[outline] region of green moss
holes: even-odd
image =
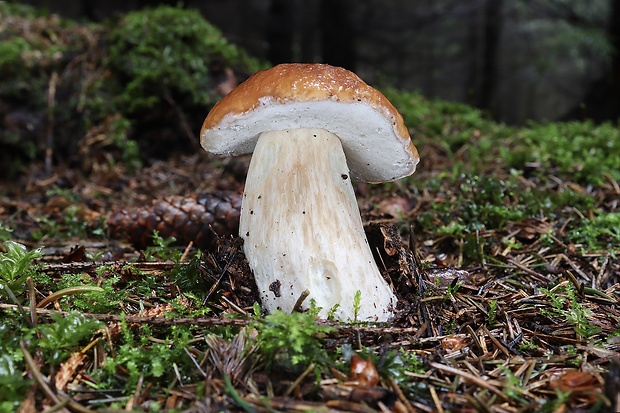
[[[604,248],[614,248],[620,251],[620,213],[614,212],[598,212],[595,217],[591,218],[582,219],[567,232],[567,239],[576,244],[581,244],[592,250]]]
[[[209,75],[210,65],[220,62],[232,66],[238,66],[247,71],[253,72],[261,68],[259,62],[247,56],[245,52],[228,42],[219,30],[204,19],[197,11],[171,7],[157,7],[127,14],[108,35],[110,67],[126,80],[126,85],[122,84],[117,98],[118,106],[131,113],[147,110],[170,96],[174,96],[176,101],[182,106],[189,105],[199,105],[205,108],[214,103],[219,97],[211,92],[213,85]]]
[[[43,248],[39,248],[28,251],[24,245],[13,241],[5,241],[4,245],[6,252],[0,254],[0,296],[7,296],[10,298],[11,294],[20,295],[25,289],[25,283],[27,278],[35,275],[34,262],[43,256]]]
[[[590,338],[603,330],[600,327],[591,323],[593,317],[592,313],[588,308],[583,306],[575,288],[571,283],[566,286],[549,290],[545,288],[539,289],[551,302],[549,307],[540,310],[543,315],[558,318],[564,322],[571,324],[578,335],[585,338]]]
[[[114,388],[123,387],[129,391],[133,391],[141,377],[149,381],[158,378],[160,383],[169,383],[178,377],[175,370],[187,381],[197,380],[195,367],[185,351],[194,337],[193,326],[174,326],[165,330],[165,334],[158,337],[160,332],[147,325],[141,327],[140,333],[136,334],[123,319],[121,323],[122,335],[119,340],[120,344],[116,344],[114,357],[107,357],[102,369],[94,372],[94,376],[100,379],[100,388]],[[126,372],[126,376],[121,376],[118,371]],[[160,338],[156,341],[150,339],[154,337]]]
[[[45,104],[47,95],[45,91],[49,80],[46,74],[54,70],[60,71],[70,58],[66,51],[71,50],[76,53],[87,48],[85,39],[78,36],[66,36],[67,32],[73,29],[74,25],[70,21],[37,15],[34,8],[23,5],[15,5],[0,2],[0,17],[4,20],[0,34],[0,97],[10,97],[30,104]]]
[[[45,360],[53,362],[55,364],[59,364],[69,356],[71,352],[79,350],[78,344],[88,342],[96,331],[105,327],[104,323],[94,319],[86,317],[80,313],[76,312],[71,312],[67,314],[54,313],[50,315],[53,322],[39,325],[37,329],[42,338],[37,345],[43,352]]]
[[[37,14],[33,8],[10,5],[0,1],[0,15],[2,22],[0,33],[0,101],[11,109],[10,119],[17,119],[17,126],[0,128],[0,174],[18,173],[22,164],[42,156],[40,142],[44,142],[49,120],[53,120],[54,153],[66,157],[64,161],[75,161],[79,140],[94,134],[107,137],[98,144],[109,155],[100,159],[127,166],[130,171],[139,168],[142,160],[153,155],[148,150],[158,150],[151,137],[153,133],[165,137],[186,134],[179,124],[199,125],[210,108],[220,96],[214,91],[216,71],[230,67],[248,75],[266,66],[248,56],[246,52],[227,41],[220,31],[204,19],[198,12],[177,7],[158,7],[130,13],[109,25],[75,23],[68,19]],[[51,112],[48,99],[54,96],[54,106]],[[2,152],[18,156],[5,157]],[[144,140],[141,152],[138,144]]]
[[[20,342],[25,344],[31,354],[40,356],[45,360],[45,364],[41,367],[43,375],[48,375],[50,371],[57,370],[59,365],[68,358],[71,353],[78,350],[86,343],[92,339],[94,334],[105,325],[97,320],[87,318],[77,312],[73,312],[62,315],[58,313],[51,315],[52,322],[41,322],[33,327],[24,326],[21,314],[16,313],[2,313],[3,321],[0,325],[0,412],[17,412],[17,408],[23,400],[31,384],[32,380],[23,374],[24,364],[24,354],[20,346]]]
[[[615,125],[609,122],[597,126],[592,122],[577,122],[540,124],[533,124],[528,128],[519,129],[516,134],[507,141],[508,145],[500,145],[500,154],[508,167],[521,168],[527,163],[536,165],[543,170],[569,177],[575,181],[584,185],[591,184],[600,185],[610,177],[620,181],[620,125]]]
[[[472,143],[472,137],[478,136],[481,131],[492,131],[498,128],[498,124],[490,120],[483,111],[464,104],[426,98],[415,92],[407,92],[388,89],[383,91],[388,98],[403,116],[406,125],[412,129],[414,140],[417,144],[417,139],[428,140],[443,146],[451,152],[457,151],[461,146]]]
[[[55,289],[60,290],[65,288],[81,286],[94,286],[101,287],[103,291],[97,292],[91,292],[83,294],[75,294],[64,297],[60,301],[63,308],[70,308],[89,313],[101,313],[112,312],[118,309],[128,294],[127,289],[119,286],[120,280],[120,276],[112,276],[108,278],[98,279],[91,279],[88,275],[80,274],[64,274]]]
[[[22,54],[30,50],[31,50],[30,44],[23,38],[9,38],[0,43],[0,71],[4,74],[15,71],[20,66],[17,64],[22,62]]]
[[[511,222],[531,218],[545,218],[550,222],[569,222],[566,241],[584,245],[587,249],[605,249],[620,242],[619,224],[616,212],[612,214],[588,188],[600,189],[610,181],[620,181],[620,128],[611,122],[596,124],[589,121],[539,124],[533,123],[523,127],[511,127],[488,119],[484,112],[466,105],[427,99],[416,93],[387,89],[385,94],[402,114],[411,131],[413,140],[424,156],[425,152],[431,155],[431,161],[442,165],[421,165],[420,172],[405,180],[405,184],[425,189],[435,200],[421,209],[414,219],[417,226],[428,233],[460,240],[463,253],[475,260],[483,250],[476,232],[502,229]],[[512,240],[503,240],[514,248],[520,246]],[[579,214],[595,217],[591,219],[580,219]],[[550,234],[563,238],[563,234],[555,234],[550,227]]]
[[[493,164],[507,171],[514,169],[523,173],[533,170],[543,176],[551,174],[584,185],[600,185],[610,178],[620,181],[620,125],[609,122],[598,125],[590,121],[578,122],[532,123],[525,127],[513,127],[492,121],[482,111],[463,104],[427,99],[416,93],[387,89],[385,94],[402,114],[407,125],[411,128],[414,142],[421,147],[427,144],[438,145],[444,148],[451,160],[457,164],[465,162],[469,171],[479,172]]]
[[[503,179],[493,175],[487,176],[481,176],[469,174],[463,174],[455,179],[444,177],[443,187],[458,188],[459,192],[452,194],[444,194],[443,202],[436,202],[426,211],[418,215],[418,220],[422,227],[430,231],[437,230],[439,234],[460,237],[467,233],[473,232],[478,230],[502,228],[508,221],[517,221],[531,214],[536,214],[540,205],[538,193],[534,191],[524,191],[516,177],[510,176]]]
[[[19,333],[22,327],[16,322],[21,317],[16,311],[15,313],[3,313],[3,321],[0,325],[0,347],[1,351],[0,358],[0,412],[13,412],[17,411],[19,406],[22,402],[29,387],[31,387],[32,380],[26,377],[23,373],[24,360],[19,343],[22,338]]]
[[[315,319],[311,314],[294,312],[290,314],[279,311],[275,312],[256,322],[254,326],[258,333],[257,342],[260,350],[263,354],[269,368],[283,368],[287,370],[301,372],[304,368],[312,363],[319,365],[327,365],[329,361],[327,354],[319,337],[333,330],[334,328],[317,324]]]

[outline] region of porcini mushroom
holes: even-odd
[[[324,317],[331,311],[335,318],[342,320],[387,321],[394,313],[396,297],[378,269],[364,233],[351,178],[372,182],[390,181],[412,174],[419,159],[401,115],[384,96],[348,70],[323,64],[281,64],[270,69],[256,73],[219,101],[205,119],[201,132],[201,143],[205,150],[219,154],[238,155],[253,152],[245,184],[240,217],[240,235],[244,240],[244,252],[254,273],[263,306],[270,312],[278,308],[289,313],[306,290],[310,297],[302,305],[307,308],[311,298],[321,309],[320,316]],[[354,310],[354,298],[357,291],[361,293],[360,307]]]

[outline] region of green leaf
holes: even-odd
[[[8,286],[15,294],[19,294],[24,291],[24,284],[27,277],[32,274],[31,268],[36,260],[43,256],[42,247],[30,251],[23,245],[13,241],[7,241],[4,243],[7,253],[0,253],[0,286],[6,295],[3,286]]]

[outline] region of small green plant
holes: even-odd
[[[128,119],[118,116],[111,121],[109,133],[111,143],[122,153],[120,157],[123,163],[127,168],[129,172],[134,172],[138,170],[142,167],[142,162],[139,145],[135,140],[129,138],[131,127],[131,123]]]
[[[77,345],[91,339],[96,331],[105,327],[104,323],[94,319],[88,318],[77,312],[71,312],[67,314],[54,313],[50,316],[54,322],[52,323],[41,324],[37,329],[42,339],[38,343],[38,347],[42,350],[46,360],[58,364],[69,356],[70,352],[80,350]]]
[[[82,206],[78,205],[71,205],[63,211],[63,219],[62,236],[67,237],[75,237],[86,238],[88,235],[88,224],[83,218],[80,214]]]
[[[164,261],[170,260],[177,264],[181,257],[182,253],[177,249],[171,246],[176,242],[176,238],[172,237],[164,238],[160,236],[158,231],[154,230],[152,235],[153,243],[155,245],[148,246],[145,251],[144,255],[147,261],[155,261],[159,260]]]
[[[35,261],[43,256],[42,247],[28,251],[24,245],[13,241],[6,241],[4,245],[7,251],[6,253],[0,253],[0,286],[3,294],[10,294],[6,289],[8,288],[11,292],[17,295],[21,294],[25,288],[25,282],[28,277],[34,275],[33,265]]]
[[[150,327],[143,327],[139,334],[135,334],[123,318],[121,322],[122,335],[119,345],[115,347],[115,357],[108,357],[103,368],[95,374],[103,381],[102,386],[116,387],[120,385],[127,389],[134,389],[141,376],[146,379],[160,378],[164,383],[176,377],[175,369],[188,381],[197,378],[195,366],[185,351],[194,336],[191,326],[176,326],[165,330],[164,336],[155,341],[150,340],[154,334]],[[128,373],[122,384],[118,382],[117,376],[119,367]]]
[[[379,376],[393,378],[402,388],[406,388],[412,390],[416,385],[406,373],[412,373],[421,374],[425,373],[426,369],[423,361],[415,352],[402,349],[396,350],[390,350],[386,353],[378,357],[374,357],[373,361],[378,368]]]
[[[489,300],[488,320],[488,325],[492,325],[494,324],[496,320],[497,314],[498,301],[496,300],[491,300],[490,302]]]
[[[577,297],[575,287],[571,284],[554,290],[550,290],[542,288],[540,289],[551,301],[552,308],[549,310],[542,309],[540,312],[551,317],[557,317],[563,319],[568,323],[574,325],[574,329],[577,334],[585,338],[589,338],[601,332],[601,328],[590,323],[588,318],[592,316],[591,311],[581,305]]]
[[[127,296],[127,288],[119,289],[120,276],[116,275],[112,275],[95,280],[85,274],[64,274],[58,282],[56,289],[60,290],[75,287],[101,287],[95,291],[90,291],[84,294],[74,294],[63,298],[59,301],[63,307],[69,306],[73,309],[86,312],[99,313],[104,313],[117,311],[121,303]]]
[[[40,242],[47,238],[53,238],[64,239],[74,237],[87,238],[98,234],[103,235],[102,231],[91,231],[88,223],[83,216],[83,205],[77,204],[72,204],[63,209],[61,218],[52,218],[43,216],[37,217],[38,229],[32,231],[31,236],[35,241]],[[56,191],[50,191],[47,193],[53,196],[57,194],[64,197],[65,190],[58,190]],[[75,194],[66,198],[74,202],[78,202],[75,198]]]
[[[0,244],[1,244],[11,239],[13,230],[7,226],[2,222],[0,222]]]
[[[15,321],[20,319],[20,314],[8,312],[3,315],[3,320],[0,326],[0,412],[15,412],[21,403],[29,387],[31,387],[31,380],[23,375],[24,360],[20,347],[20,336],[21,326]]]
[[[512,370],[507,366],[500,366],[500,368],[504,374],[506,385],[503,389],[504,394],[523,405],[527,405],[527,401],[523,394],[524,390],[521,382],[520,377],[516,376]]]
[[[442,324],[443,332],[445,334],[454,334],[458,332],[459,331],[459,327],[457,324],[456,320],[452,319],[448,323],[444,324]]]
[[[556,399],[548,398],[550,399],[544,399],[540,411],[542,413],[550,413],[559,411],[563,409],[562,407],[569,401],[571,395],[570,391],[564,392],[556,388],[555,393]]]
[[[459,281],[458,282],[458,278],[454,278],[456,279],[448,286],[444,297],[444,301],[450,299],[460,288],[463,284],[463,282]]]
[[[550,290],[541,287],[540,291],[544,294],[551,300],[551,304],[553,309],[552,311],[545,310],[541,311],[543,314],[550,315],[560,314],[564,308],[565,303],[567,299],[563,296],[555,293]]]
[[[7,354],[0,354],[0,412],[13,412],[17,410],[22,401],[27,390],[31,385],[31,380],[25,378],[22,373],[23,369],[23,362],[17,360],[13,357]]]
[[[280,311],[276,312],[256,321],[254,327],[258,332],[257,342],[260,351],[264,356],[267,366],[271,368],[278,366],[297,371],[302,370],[312,363],[318,366],[327,364],[329,360],[327,353],[321,344],[321,336],[332,331],[332,327],[319,325],[313,316],[307,313],[296,312],[289,314]]]
[[[456,238],[462,238],[467,232],[467,226],[463,224],[456,221],[451,221],[449,224],[438,227],[436,231],[439,236],[446,236]]]
[[[508,248],[514,250],[518,250],[522,248],[523,244],[515,239],[515,237],[505,237],[500,241]]]
[[[172,272],[172,279],[181,292],[185,294],[190,293],[194,294],[198,298],[202,293],[203,297],[198,299],[201,301],[204,297],[204,294],[208,292],[213,284],[213,280],[206,276],[200,268],[202,261],[201,254],[197,254],[186,265],[180,265],[180,263],[176,262]]]
[[[571,307],[567,317],[568,322],[575,325],[574,329],[577,334],[582,337],[589,338],[601,332],[601,328],[590,323],[591,322],[587,319],[592,316],[592,312],[581,305],[577,300],[574,291],[568,295],[571,295]]]
[[[600,212],[593,218],[587,218],[580,220],[577,225],[567,232],[567,237],[571,242],[584,245],[588,248],[592,250],[611,247],[620,250],[620,213],[616,212]]]
[[[53,220],[49,218],[45,217],[37,217],[36,220],[39,228],[31,232],[31,236],[34,241],[40,242],[47,237],[55,237],[59,233],[58,224]]]
[[[575,366],[577,368],[579,368],[582,364],[584,360],[582,353],[578,351],[578,349],[573,345],[562,346],[562,350],[568,355],[574,356],[574,357],[567,360],[567,364]]]
[[[354,322],[357,322],[358,318],[358,315],[361,308],[361,302],[362,298],[360,290],[356,290],[355,294],[354,295],[353,305],[354,315]]]
[[[335,314],[338,309],[340,305],[339,303],[337,304],[336,304],[328,311],[327,318],[329,320],[334,320],[335,318]]]
[[[532,341],[529,340],[525,338],[519,343],[518,347],[520,351],[526,352],[531,351],[535,351],[540,349],[540,347]]]
[[[72,352],[79,351],[81,347],[93,339],[94,335],[105,326],[102,322],[88,318],[76,312],[65,314],[53,313],[51,316],[52,322],[41,322],[33,327],[25,326],[21,315],[14,313],[4,314],[3,320],[0,324],[0,349],[2,349],[0,356],[0,412],[11,412],[15,411],[24,398],[27,391],[31,386],[31,381],[23,374],[24,364],[24,353],[21,347],[24,344],[32,355],[36,351],[45,361],[43,368],[47,371],[51,365],[57,368]]]

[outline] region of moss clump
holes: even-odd
[[[244,51],[229,43],[218,29],[205,20],[197,11],[171,7],[157,7],[127,14],[109,34],[107,38],[109,45],[109,65],[119,77],[121,88],[116,100],[119,107],[130,113],[151,109],[171,96],[182,108],[197,104],[204,110],[219,98],[213,91],[214,84],[210,72],[213,66],[220,65],[239,67],[246,72],[254,72],[262,67],[258,61],[249,57]]]
[[[467,162],[469,171],[479,172],[491,166],[500,167],[507,172],[512,169],[529,175],[533,170],[541,175],[553,174],[562,179],[584,185],[592,184],[599,186],[610,179],[620,180],[620,125],[609,122],[598,125],[591,121],[575,122],[532,123],[524,127],[512,127],[488,119],[483,111],[458,103],[427,99],[416,93],[387,90],[386,95],[403,115],[407,124],[414,132],[414,141],[422,147],[426,143],[442,146],[453,160]]]
[[[610,248],[611,251],[620,252],[620,213],[616,212],[604,212],[600,211],[597,215],[591,218],[585,218],[577,222],[568,232],[567,236],[570,241],[583,246],[591,250]]]
[[[417,92],[405,92],[387,88],[384,92],[386,96],[402,114],[408,127],[412,128],[416,135],[432,138],[443,146],[452,151],[456,151],[463,145],[471,141],[471,138],[481,131],[491,131],[497,128],[498,124],[488,118],[484,111],[472,107],[465,104],[425,98]]]
[[[82,164],[85,173],[91,173],[93,165],[122,164],[134,169],[144,159],[159,155],[168,156],[172,147],[179,151],[198,145],[186,138],[198,129],[210,107],[220,96],[215,88],[228,67],[240,75],[250,74],[265,66],[225,39],[219,30],[203,19],[199,12],[172,7],[153,8],[131,13],[106,25],[77,23],[51,15],[40,15],[33,8],[0,2],[0,113],[7,114],[0,119],[0,174],[6,178],[18,174],[24,163],[41,158],[46,149],[50,149],[56,163]]]
[[[545,170],[565,176],[570,176],[571,180],[583,184],[591,184],[600,185],[610,177],[617,181],[620,180],[620,127],[609,122],[597,125],[589,121],[585,122],[575,122],[540,124],[533,124],[526,128],[521,128],[507,141],[508,145],[500,146],[500,153],[508,167],[521,168],[527,164],[534,165]]]
[[[48,117],[53,114],[60,123],[65,121],[69,112],[68,108],[58,106],[51,110],[47,101],[52,73],[56,73],[57,80],[76,53],[81,53],[88,49],[85,37],[69,34],[75,29],[73,25],[55,17],[38,15],[32,8],[0,1],[0,113],[4,114],[0,122],[0,173],[4,176],[10,176],[17,173],[24,163],[35,159],[41,151],[41,142],[44,142]],[[63,82],[56,82],[58,94],[65,93]]]
[[[503,246],[491,243],[489,233],[513,234],[522,225],[528,226],[528,219],[549,219],[548,228],[537,227],[527,236],[522,234],[519,241],[531,243],[538,239],[543,243],[553,242],[554,238],[581,245],[590,250],[605,250],[619,241],[617,212],[611,199],[613,183],[620,180],[620,128],[611,122],[596,124],[590,121],[578,122],[533,123],[523,127],[508,126],[488,119],[482,111],[462,104],[426,99],[416,93],[387,90],[386,94],[402,114],[412,131],[413,140],[422,153],[422,163],[417,174],[404,181],[425,189],[433,200],[418,211],[413,222],[419,230],[462,241],[464,258],[479,259],[478,254],[494,251]],[[479,246],[479,238],[486,242],[485,247]],[[467,250],[468,238],[474,247]],[[512,243],[509,237],[501,243]]]

